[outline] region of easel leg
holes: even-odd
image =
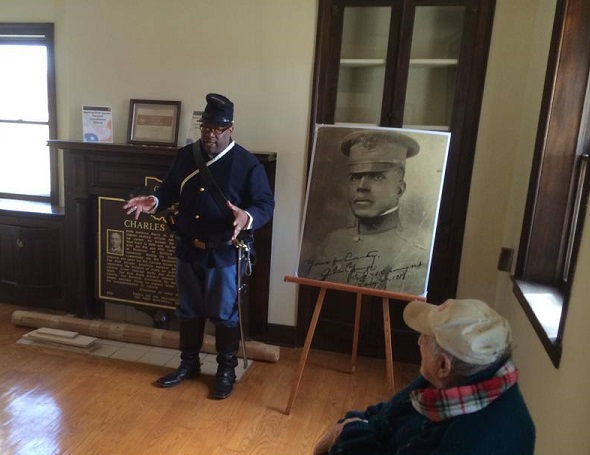
[[[302,378],[303,370],[308,357],[309,351],[315,330],[326,293],[327,288],[320,288],[320,290],[316,303],[313,315],[307,334],[303,350],[300,359],[298,369],[295,376],[286,410],[286,414],[289,415]]]
[[[356,368],[356,364],[358,348],[358,340],[360,324],[361,309],[362,299],[362,293],[357,293],[356,301],[355,316],[354,330],[353,337],[352,356],[351,363],[351,372],[354,372]]]
[[[389,308],[389,300],[387,297],[383,297],[383,313],[385,345],[386,363],[386,369],[388,382],[390,390],[390,394],[394,394],[394,382],[393,363],[392,356],[391,333],[390,313]]]

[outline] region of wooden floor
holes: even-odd
[[[285,455],[308,454],[325,429],[350,409],[363,409],[368,405],[387,398],[384,360],[358,358],[356,373],[348,373],[350,356],[319,351],[311,351],[291,415],[284,414],[301,349],[282,349],[279,363],[255,362],[227,400],[217,401],[206,398],[213,379],[208,376],[186,381],[170,390],[151,386],[152,381],[169,370],[160,367],[18,344],[15,342],[31,328],[14,326],[11,322],[12,312],[21,308],[0,303],[0,454],[134,454],[205,454],[210,455],[257,454]],[[401,388],[417,375],[417,365],[394,364],[396,389]]]

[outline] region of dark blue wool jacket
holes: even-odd
[[[357,417],[367,421],[347,424],[329,453],[331,455],[367,455],[379,454],[400,455],[533,455],[534,450],[535,432],[534,426],[517,383],[483,409],[474,413],[455,417],[441,422],[432,422],[415,410],[411,403],[409,394],[412,390],[428,387],[427,381],[421,376],[389,400],[370,407],[364,412],[354,411],[347,413],[346,418]],[[478,374],[465,383],[474,383],[491,377],[499,367]]]
[[[176,254],[179,259],[186,261],[198,261],[207,267],[222,267],[234,265],[236,261],[236,248],[232,245],[228,245],[206,250],[197,249],[191,243],[194,238],[204,242],[217,242],[230,240],[233,232],[233,219],[222,212],[212,196],[213,188],[208,188],[197,167],[193,154],[193,145],[187,145],[179,150],[161,185],[156,191],[155,195],[159,200],[158,211],[165,209],[178,202],[178,217],[177,221],[178,235]],[[234,145],[226,154],[209,166],[211,173],[227,199],[235,205],[249,212],[253,219],[252,229],[259,229],[271,219],[274,207],[274,198],[263,166],[252,154],[238,144]]]

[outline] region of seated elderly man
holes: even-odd
[[[371,406],[364,411],[351,411],[328,431],[313,450],[315,455],[323,454],[470,455],[532,455],[534,450],[535,428],[517,384],[518,371],[511,359],[511,334],[508,322],[486,304],[478,300],[448,300],[439,306],[417,301],[409,303],[404,311],[403,317],[408,326],[420,332],[421,374],[418,378],[388,401]]]

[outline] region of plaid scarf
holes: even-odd
[[[421,414],[425,416],[431,421],[438,422],[454,417],[479,411],[488,405],[517,382],[519,372],[510,358],[492,377],[479,383],[444,389],[427,388],[414,390],[410,394],[413,407]]]

